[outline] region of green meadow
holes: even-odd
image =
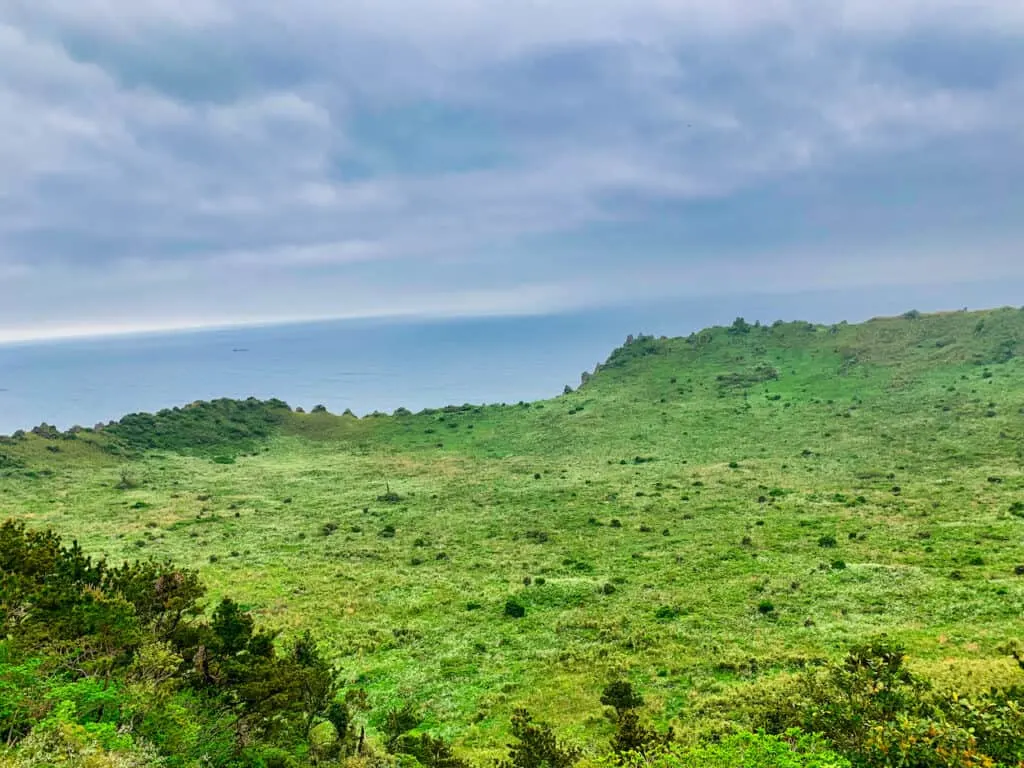
[[[913,671],[968,692],[1023,675],[1008,652],[1024,630],[1024,310],[900,316],[832,327],[798,322],[712,328],[684,338],[634,337],[564,394],[540,402],[451,406],[435,410],[363,416],[297,412],[278,403],[221,401],[131,417],[104,428],[60,433],[43,427],[0,442],[0,519],[14,518],[78,541],[85,552],[116,562],[166,558],[197,571],[209,588],[206,603],[228,594],[285,640],[311,629],[348,687],[367,691],[371,733],[389,709],[411,703],[423,714],[423,728],[452,741],[460,753],[481,760],[505,755],[511,712],[522,706],[577,744],[606,743],[614,728],[600,706],[602,688],[623,678],[643,693],[651,725],[708,737],[742,726],[749,704],[807,668],[841,657],[852,644],[883,635],[906,647]]]

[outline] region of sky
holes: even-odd
[[[392,0],[0,0],[0,341],[90,333],[340,317],[528,315],[746,296],[820,296],[824,312],[834,296],[922,291],[956,308],[964,285],[993,287],[971,299],[999,303],[1024,285],[1024,5],[1014,0]]]

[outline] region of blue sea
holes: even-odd
[[[973,300],[974,306],[998,305],[997,290],[980,285],[959,288],[818,293],[694,300],[548,316],[444,320],[343,321],[0,345],[0,435],[46,423],[65,429],[73,425],[90,426],[139,411],[152,411],[209,398],[276,397],[307,409],[321,403],[337,414],[348,408],[360,415],[404,407],[414,410],[451,404],[516,402],[556,396],[566,384],[577,386],[582,371],[591,370],[631,333],[678,336],[743,315],[748,320],[802,319],[826,323],[899,313],[913,306],[925,311],[958,307]],[[1020,286],[1013,286],[1013,296],[1020,297]]]
[[[0,435],[46,422],[64,429],[73,425],[92,426],[136,411],[153,411],[198,400],[225,397],[276,397],[307,409],[321,403],[337,414],[349,408],[360,415],[377,410],[390,412],[401,406],[414,410],[451,404],[512,402],[555,396],[567,384],[578,385],[580,373],[600,362],[636,327],[599,314],[569,316],[404,322],[349,321],[253,327],[0,345]]]

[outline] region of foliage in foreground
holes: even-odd
[[[322,657],[308,632],[280,651],[273,633],[257,628],[252,617],[229,597],[221,600],[207,619],[199,602],[205,591],[195,573],[152,561],[114,567],[86,556],[76,544],[66,548],[54,533],[30,531],[10,520],[0,527],[0,730],[9,749],[0,766],[143,766],[324,764],[372,754],[356,718],[366,707],[365,694],[355,688],[342,695],[336,670]],[[752,708],[751,723],[761,727],[760,735],[735,734],[717,743],[688,748],[642,721],[643,698],[627,680],[611,681],[600,696],[616,732],[597,763],[668,768],[687,766],[757,766],[975,768],[1024,765],[1024,686],[1010,685],[969,696],[938,691],[906,668],[904,650],[881,639],[854,647],[843,660],[802,674],[780,697],[762,699]],[[420,730],[421,718],[409,705],[387,712],[381,725],[386,751],[376,762],[446,768],[467,767],[446,742]],[[573,768],[585,754],[578,745],[559,739],[548,725],[519,708],[512,717],[513,742],[499,768]]]
[[[824,739],[804,734],[797,730],[792,730],[780,736],[748,733],[737,734],[726,737],[719,742],[695,747],[687,747],[677,744],[670,744],[649,755],[633,754],[621,764],[629,768],[850,768],[850,761],[830,749]]]
[[[1024,765],[1024,686],[1017,684],[991,688],[972,695],[935,689],[929,682],[908,670],[903,648],[878,640],[853,647],[843,660],[805,675],[785,695],[761,708],[762,724],[777,732],[795,726],[822,735],[835,747],[851,757],[855,765],[975,768],[994,765]],[[1024,668],[1019,655],[1013,653],[1018,663]]]
[[[0,526],[0,622],[4,638],[0,643],[0,731],[8,745],[20,742],[31,764],[32,754],[58,752],[82,758],[99,749],[115,764],[132,764],[133,756],[154,750],[168,758],[168,766],[205,762],[217,765],[247,762],[270,746],[301,753],[317,723],[330,721],[344,734],[350,717],[346,707],[337,703],[336,673],[319,653],[311,636],[305,634],[281,652],[272,633],[257,628],[251,616],[229,597],[221,600],[208,620],[198,602],[205,591],[195,574],[168,563],[140,562],[114,567],[86,556],[76,544],[65,548],[54,533],[29,531],[21,524],[9,521]]]

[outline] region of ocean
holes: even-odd
[[[594,369],[634,328],[624,324],[628,318],[597,313],[544,317],[402,322],[344,321],[11,344],[0,346],[0,435],[46,423],[65,429],[73,425],[91,426],[137,411],[153,411],[198,400],[215,398],[276,397],[307,409],[320,403],[338,414],[348,408],[361,415],[377,410],[389,412],[401,406],[413,410],[450,404],[515,402],[559,395],[566,384],[577,385],[582,371]]]

